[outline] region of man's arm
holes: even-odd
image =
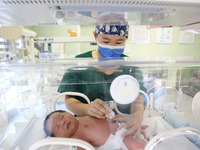
[[[79,116],[84,116],[88,115],[87,113],[88,107],[89,109],[89,104],[87,104],[83,103],[76,99],[68,96],[65,97],[65,102],[67,109],[68,109],[74,113],[75,114]]]

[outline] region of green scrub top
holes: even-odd
[[[104,101],[108,101],[112,100],[112,98],[110,94],[110,86],[112,82],[117,76],[125,74],[130,75],[131,75],[137,79],[140,85],[140,89],[146,92],[146,90],[144,86],[143,85],[143,78],[142,73],[139,69],[138,67],[132,66],[120,66],[115,72],[110,75],[108,75],[102,72],[100,72],[97,68],[93,67],[85,67],[87,68],[81,67],[69,68],[63,77],[60,85],[58,89],[59,94],[60,93],[67,92],[79,92],[84,94],[91,100],[89,101],[93,101],[97,98],[98,98]],[[75,98],[81,101],[81,102],[86,103],[86,102],[83,98],[76,96],[69,96]]]

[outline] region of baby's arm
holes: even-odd
[[[78,146],[76,150],[86,150],[83,148],[79,147]]]

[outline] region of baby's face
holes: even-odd
[[[47,130],[54,134],[57,137],[71,137],[76,130],[78,126],[78,121],[73,115],[66,112],[57,112],[53,114],[52,114],[48,120],[47,123]]]

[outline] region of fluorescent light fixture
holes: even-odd
[[[186,30],[184,31],[189,32],[195,34],[200,34],[200,28],[199,30],[189,29],[191,30]]]

